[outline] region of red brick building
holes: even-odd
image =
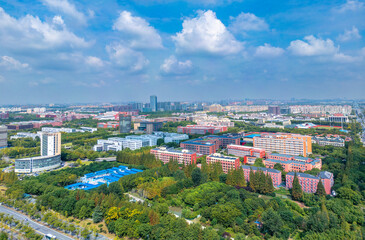
[[[208,156],[207,155],[206,161],[209,165],[210,164],[217,162],[221,163],[222,167],[224,173],[229,173],[227,172],[231,169],[238,169],[240,165],[240,161],[238,157],[235,157],[227,156],[217,153],[215,153]]]
[[[265,150],[263,149],[245,146],[233,144],[229,145],[227,147],[228,154],[231,154],[240,157],[244,157],[244,162],[245,164],[250,162],[251,163],[255,161],[257,157],[258,158],[262,158],[265,157]]]
[[[151,149],[150,152],[152,154],[158,159],[162,161],[162,162],[166,164],[167,163],[172,159],[176,161],[180,164],[188,165],[189,164],[196,164],[196,161],[197,157],[196,152],[191,151],[184,149],[180,150],[171,148],[161,147],[159,148]]]
[[[333,174],[329,172],[325,171],[318,173],[318,176],[314,176],[309,174],[303,173],[296,173],[300,184],[302,188],[303,192],[310,193],[315,193],[317,190],[317,186],[319,181],[321,180],[324,186],[325,190],[327,194],[331,194],[331,187],[332,187],[334,183]],[[289,172],[286,176],[286,188],[290,189],[292,188],[295,172]]]
[[[306,157],[296,156],[284,154],[276,154],[272,153],[267,155],[266,160],[265,158],[263,162],[267,168],[273,168],[275,164],[279,163],[280,164],[281,164],[285,171],[288,172],[294,171],[297,172],[301,171],[302,172],[316,168],[321,169],[322,165],[322,163],[321,159],[314,159]]]
[[[243,165],[241,167],[244,172],[244,175],[247,182],[251,181],[250,180],[250,176],[249,175],[252,170],[255,174],[256,171],[263,171],[264,174],[268,174],[272,178],[273,186],[275,187],[279,186],[282,182],[282,177],[281,172],[275,169],[266,168],[258,167]]]

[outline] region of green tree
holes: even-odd
[[[266,176],[266,190],[268,194],[272,194],[275,190],[273,184],[271,176],[268,173]]]
[[[282,171],[284,170],[283,166],[279,163],[276,163],[273,168],[277,170]]]
[[[103,219],[103,213],[99,206],[97,206],[94,210],[92,215],[93,221],[94,223],[98,223],[102,221]]]
[[[326,194],[326,192],[323,184],[321,180],[322,179],[320,179],[317,185],[316,195],[321,196],[325,196]]]
[[[291,191],[291,195],[294,200],[302,200],[303,194],[303,192],[301,186],[299,182],[299,179],[296,173],[295,172],[294,177]]]
[[[265,165],[263,163],[263,159],[261,158],[257,158],[255,161],[254,166],[257,167],[265,167]]]
[[[194,169],[191,174],[192,180],[195,186],[198,186],[201,182],[202,178],[202,174],[200,168],[196,168],[198,167],[194,168]]]

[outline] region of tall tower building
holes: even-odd
[[[152,112],[156,112],[157,110],[157,96],[153,95],[151,96],[150,97],[150,105]]]
[[[7,128],[8,130],[7,126],[0,126],[0,149],[5,148],[6,148],[8,144],[7,141]]]
[[[60,155],[61,153],[61,134],[60,132],[56,133],[41,132],[40,134],[41,146],[41,156],[49,156]]]
[[[126,116],[122,114],[120,114],[119,117],[119,121],[120,133],[129,133],[131,130],[131,116]]]

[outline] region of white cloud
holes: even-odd
[[[178,52],[189,53],[203,53],[223,55],[235,54],[242,50],[242,43],[238,42],[234,37],[227,29],[223,23],[217,18],[215,13],[210,10],[206,11],[199,11],[196,18],[189,19],[185,19],[183,23],[183,30],[172,37],[175,42]]]
[[[350,30],[345,30],[345,32],[344,33],[339,35],[338,38],[338,40],[344,42],[354,40],[360,39],[361,38],[361,34],[360,36],[358,29],[355,27],[354,27]]]
[[[156,29],[151,26],[145,19],[139,17],[133,16],[129,11],[123,11],[118,18],[114,24],[112,29],[122,32],[125,38],[124,40],[129,43],[130,47],[135,48],[162,48],[162,42],[161,38]]]
[[[170,56],[169,58],[165,59],[163,64],[160,66],[161,70],[164,74],[171,75],[184,75],[189,74],[191,73],[193,69],[193,65],[191,61],[190,60],[182,61],[178,61],[175,56]]]
[[[262,46],[260,46],[256,48],[255,56],[259,57],[268,58],[281,56],[284,52],[285,50],[281,48],[277,47],[274,47],[269,44],[266,43]]]
[[[334,42],[330,39],[322,40],[324,39],[314,37],[313,35],[309,35],[311,36],[307,36],[303,39],[307,41],[297,40],[291,42],[289,47],[288,48],[294,55],[303,56],[314,56],[329,55],[333,55],[339,51],[339,47],[334,47]]]
[[[66,0],[42,0],[43,4],[57,11],[59,11],[67,15],[72,17],[78,21],[78,23],[82,24],[86,24],[87,20],[86,16],[81,12],[76,9],[75,5],[72,4]]]
[[[16,70],[23,69],[27,69],[29,66],[29,64],[25,63],[21,63],[21,62],[9,56],[2,56],[0,59],[0,66],[3,66],[9,69],[18,69]]]
[[[19,19],[14,18],[9,15],[0,7],[0,42],[2,46],[19,50],[20,49],[33,49],[42,50],[63,47],[68,47],[72,48],[79,47],[87,47],[91,45],[83,39],[68,30],[64,25],[60,26],[59,24],[61,19],[57,17],[52,20],[56,22],[56,24],[50,24],[46,22],[42,22],[38,17],[27,15]]]
[[[227,4],[229,4],[233,2],[240,2],[243,0],[184,0],[184,1],[195,5],[212,6],[217,6]],[[144,4],[148,5],[153,4],[163,4],[170,3],[175,1],[177,0],[134,0],[134,2],[136,2],[140,4]]]
[[[54,24],[64,26],[64,22],[61,16],[54,16],[54,19],[53,17],[52,21]]]
[[[361,58],[357,56],[350,56],[340,52],[340,47],[338,46],[336,47],[331,39],[324,40],[320,38],[317,38],[311,35],[304,38],[307,42],[302,41],[300,40],[292,41],[288,48],[294,55],[301,56],[317,56],[321,58],[319,59],[325,60],[329,60],[337,62],[352,62],[360,60]]]
[[[117,45],[109,45],[105,48],[109,54],[109,56],[113,63],[123,69],[130,70],[128,71],[134,72],[138,72],[144,70],[144,69],[149,63],[148,59],[146,59],[142,53],[134,50],[130,48],[124,46],[120,44],[115,44]]]
[[[357,0],[347,0],[347,2],[339,7],[337,10],[342,13],[343,12],[352,11],[356,11],[364,8],[364,3]]]
[[[265,20],[258,17],[251,13],[245,13],[241,12],[237,17],[230,17],[231,21],[232,21],[229,27],[233,32],[237,33],[241,33],[247,31],[259,31],[268,30],[269,28],[268,24],[265,21]]]
[[[87,64],[94,67],[103,67],[104,65],[103,61],[100,58],[92,56],[88,56],[87,58],[86,56],[86,60],[85,58]]]

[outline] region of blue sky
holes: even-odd
[[[260,98],[288,99],[293,98],[364,98],[365,84],[365,2],[358,0],[341,1],[337,0],[316,1],[302,0],[280,1],[264,0],[260,1],[248,0],[128,0],[112,1],[37,0],[0,0],[0,104],[98,102],[149,101],[149,95],[156,94],[161,101]]]

